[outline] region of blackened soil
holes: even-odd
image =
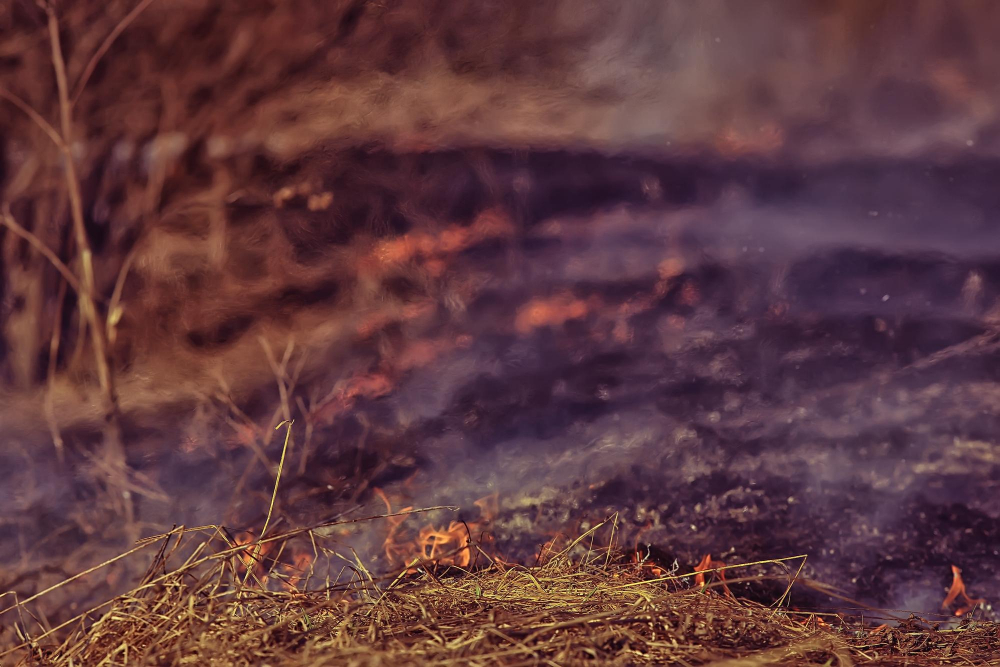
[[[415,349],[435,351],[431,359],[393,370],[387,390],[356,395],[351,407],[316,425],[307,450],[301,432],[279,495],[279,512],[301,525],[359,507],[363,513],[385,510],[376,487],[399,505],[460,504],[464,520],[476,519],[473,499],[497,492],[502,511],[491,528],[503,553],[527,561],[555,534],[572,535],[617,511],[621,546],[654,544],[688,570],[706,554],[727,563],[809,554],[805,573],[868,605],[937,612],[956,564],[976,598],[1000,599],[996,570],[1000,532],[1000,383],[1000,199],[995,192],[1000,163],[951,164],[864,162],[817,168],[725,163],[690,158],[658,161],[569,153],[453,152],[407,156],[360,151],[326,168],[323,155],[290,169],[316,174],[336,194],[337,215],[324,219],[304,213],[287,230],[304,249],[348,243],[366,227],[390,237],[420,229],[420,216],[467,223],[490,206],[510,212],[514,236],[481,241],[452,254],[442,277],[429,279],[418,262],[386,280],[384,301],[432,303],[425,317],[395,320],[344,348],[317,350],[296,391],[319,398],[363,373],[382,373]],[[127,415],[132,467],[157,482],[172,502],[136,501],[149,531],[178,522],[260,526],[273,478],[227,427],[219,425],[218,447],[184,447],[176,425],[194,420],[199,406],[187,405],[159,416]],[[95,505],[72,466],[43,477],[48,487],[9,484],[9,497],[29,506],[17,529],[29,544],[41,539],[33,516],[79,524],[100,525],[101,519],[62,510]],[[291,296],[310,308],[330,307],[330,317],[351,317],[351,278],[337,289],[302,286]],[[274,414],[278,394],[271,383],[243,395],[242,411],[262,423]],[[191,345],[225,347],[247,332],[249,323],[238,319],[206,330]],[[376,525],[352,538],[375,569],[388,567],[379,553],[384,531]],[[736,591],[773,602],[785,584],[774,582]],[[72,456],[94,446],[89,433],[66,433]],[[845,603],[800,591],[803,604],[837,609]],[[275,461],[281,444],[275,438],[262,451]]]
[[[809,554],[804,574],[837,587],[848,597],[876,607],[936,613],[958,565],[973,597],[998,600],[1000,587],[992,574],[1000,557],[997,435],[1000,430],[1000,308],[1000,209],[978,166],[858,163],[814,170],[700,163],[674,170],[614,159],[602,188],[588,186],[592,177],[566,177],[532,195],[519,251],[470,255],[454,269],[461,275],[489,274],[493,279],[461,316],[449,316],[442,327],[471,336],[475,343],[412,373],[393,395],[358,406],[387,423],[408,412],[405,448],[425,457],[423,481],[401,493],[418,503],[467,502],[491,491],[499,492],[504,510],[494,529],[509,553],[528,558],[554,533],[571,534],[617,511],[623,544],[653,543],[689,569],[707,553],[728,563]],[[564,292],[589,305],[585,315],[528,331],[510,328],[512,316],[531,298]],[[657,201],[639,198],[619,175],[633,168],[638,181],[652,177],[677,186]],[[800,591],[801,605],[830,609],[851,607],[850,603]],[[666,283],[657,268],[665,257],[678,258],[682,269]],[[743,591],[764,600],[785,585],[779,582]],[[580,200],[567,183],[578,183],[588,194]],[[588,203],[580,209],[556,205],[567,200]]]

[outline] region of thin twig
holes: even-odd
[[[49,354],[47,369],[47,383],[44,404],[46,418],[55,447],[59,463],[63,464],[65,460],[65,445],[56,418],[53,400],[53,395],[58,356],[61,340],[63,303],[65,298],[68,281],[60,281],[56,303],[56,311],[52,334],[50,339]]]
[[[247,564],[247,573],[243,583],[245,587],[253,571],[253,565],[258,561],[262,547],[262,542],[271,519],[279,485],[284,466],[286,455],[291,434],[292,421],[279,423],[275,430],[286,427],[286,433],[269,507],[264,524],[255,547],[251,558],[252,562]]]
[[[291,412],[289,398],[289,381],[287,373],[287,366],[294,348],[294,339],[289,339],[281,363],[277,360],[269,343],[265,337],[258,335],[258,340],[265,354],[267,361],[276,381],[279,392],[281,413],[284,417],[283,421],[291,421]]]
[[[0,209],[0,220],[11,232],[24,239],[43,255],[59,272],[65,281],[79,294],[81,290],[81,285],[73,273],[45,243],[34,234],[19,224],[11,213],[9,205],[5,202]]]
[[[77,83],[70,104],[70,108],[74,107],[85,88],[90,78],[100,61],[116,40],[128,27],[154,0],[143,0],[128,13],[115,27],[109,34],[91,57]]]
[[[106,328],[106,337],[110,345],[113,345],[116,338],[116,328],[120,320],[123,313],[120,303],[126,280],[129,272],[137,254],[137,247],[133,247],[127,255],[120,269],[110,300],[107,314],[105,322]]]
[[[38,112],[17,95],[0,86],[0,97],[6,99],[23,112],[41,129],[46,133],[56,146],[63,150],[64,143],[62,138],[52,125],[45,120]]]
[[[64,59],[62,53],[56,14],[51,7],[46,7],[53,62],[59,94],[61,126],[63,140],[61,146],[64,153],[64,164],[74,230],[80,261],[80,270],[82,274],[80,301],[86,323],[91,331],[100,384],[108,398],[115,399],[108,367],[102,327],[98,325],[93,297],[95,283],[91,250],[83,215],[82,197],[72,155],[68,147],[72,137],[72,126]]]

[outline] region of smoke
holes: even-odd
[[[381,509],[373,487],[417,505],[462,503],[493,492],[529,542],[578,517],[621,510],[634,527],[649,521],[646,537],[690,554],[707,551],[751,558],[811,551],[829,579],[868,587],[885,573],[887,551],[917,567],[945,565],[966,526],[942,519],[934,531],[911,536],[905,522],[957,502],[988,526],[1000,509],[978,489],[990,487],[998,465],[977,442],[992,442],[997,430],[994,350],[1000,277],[997,237],[997,5],[972,2],[566,2],[535,5],[439,3],[436,13],[418,5],[371,3],[222,4],[213,12],[152,6],[119,41],[77,108],[85,199],[101,249],[97,281],[109,299],[123,274],[115,353],[131,466],[171,500],[139,499],[140,516],[152,526],[178,522],[255,524],[277,446],[267,430],[286,408],[299,419],[281,511],[301,524],[360,505]],[[8,467],[16,469],[21,446],[42,481],[4,479],[0,494],[19,515],[57,518],[64,508],[94,505],[91,464],[99,416],[70,314],[50,400],[69,447],[70,465],[55,462],[38,387],[56,312],[73,312],[71,300],[54,304],[56,275],[17,239],[3,235],[4,373],[18,380],[3,397]],[[29,187],[39,167],[24,118],[5,114],[3,192],[24,224],[61,249],[59,205]],[[44,102],[40,56],[8,64],[25,97]],[[96,542],[102,519],[96,510],[71,516]],[[992,558],[982,545],[962,543],[966,559]],[[10,34],[30,33],[30,22],[9,14]],[[24,521],[20,536],[31,543],[45,531]],[[181,50],[178,35],[207,35]]]

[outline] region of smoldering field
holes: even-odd
[[[272,428],[283,417],[297,420],[276,509],[288,526],[408,505],[455,504],[464,510],[426,520],[476,519],[475,499],[497,493],[496,548],[513,559],[530,559],[541,543],[619,512],[623,543],[652,543],[691,565],[707,552],[731,562],[808,553],[810,573],[878,606],[936,612],[956,564],[977,596],[995,600],[998,524],[996,445],[1000,250],[994,25],[997,9],[985,3],[832,3],[807,9],[778,3],[597,3],[584,12],[562,3],[478,7],[293,2],[151,5],[118,37],[78,91],[73,138],[102,316],[122,307],[107,329],[138,529],[146,535],[180,524],[224,523],[235,531],[262,525],[281,443]],[[36,248],[3,229],[3,505],[0,584],[26,594],[127,546],[101,467],[102,421],[99,394],[72,292]],[[59,155],[19,108],[0,105],[0,183],[10,216],[72,265],[69,213]],[[0,13],[3,87],[50,119],[58,114],[44,21],[25,3]],[[82,82],[93,51],[133,5],[77,2],[60,7],[70,81]],[[385,566],[385,527],[367,525],[337,537],[376,570]],[[92,585],[112,591],[124,584],[111,576]]]

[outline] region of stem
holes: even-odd
[[[13,233],[27,241],[52,264],[71,288],[77,293],[81,292],[80,284],[72,272],[46,244],[34,234],[20,225],[13,217],[8,206],[4,204],[0,210],[0,222]]]
[[[130,11],[115,27],[93,55],[87,64],[76,86],[71,105],[75,105],[86,86],[97,65],[110,48],[113,43],[125,30],[154,0],[143,0]]]
[[[58,86],[62,139],[62,149],[75,238],[79,255],[81,279],[79,300],[84,321],[90,331],[100,385],[110,403],[115,404],[115,392],[107,358],[103,327],[98,321],[94,299],[95,287],[92,253],[87,236],[83,215],[82,199],[71,149],[72,125],[64,60],[62,55],[56,14],[51,8],[47,8],[48,22],[53,61]]]
[[[62,149],[75,238],[79,255],[81,276],[79,298],[81,313],[90,333],[100,385],[107,403],[106,408],[113,411],[117,403],[113,380],[108,361],[103,327],[98,320],[94,297],[95,287],[92,253],[86,231],[83,215],[82,199],[71,149],[72,129],[65,64],[61,50],[57,18],[53,9],[47,7],[47,14],[54,69],[58,88],[62,137]]]
[[[56,450],[58,460],[60,464],[65,463],[65,444],[58,426],[54,406],[54,389],[59,350],[61,342],[62,316],[63,304],[67,289],[67,281],[61,281],[56,302],[56,311],[52,334],[50,340],[48,365],[47,370],[47,385],[44,404],[47,420]]]
[[[124,451],[118,414],[118,407],[113,375],[111,371],[103,323],[99,321],[95,300],[95,284],[92,252],[87,235],[83,214],[82,198],[72,153],[72,120],[65,64],[61,48],[57,17],[51,5],[47,5],[46,10],[53,63],[58,88],[62,141],[60,147],[62,151],[72,220],[80,263],[80,288],[78,301],[83,322],[89,330],[98,377],[103,396],[106,422],[104,432],[105,454],[112,469],[126,476]],[[127,526],[132,527],[134,523],[133,507],[130,494],[118,481],[111,479],[112,484],[119,488]]]

